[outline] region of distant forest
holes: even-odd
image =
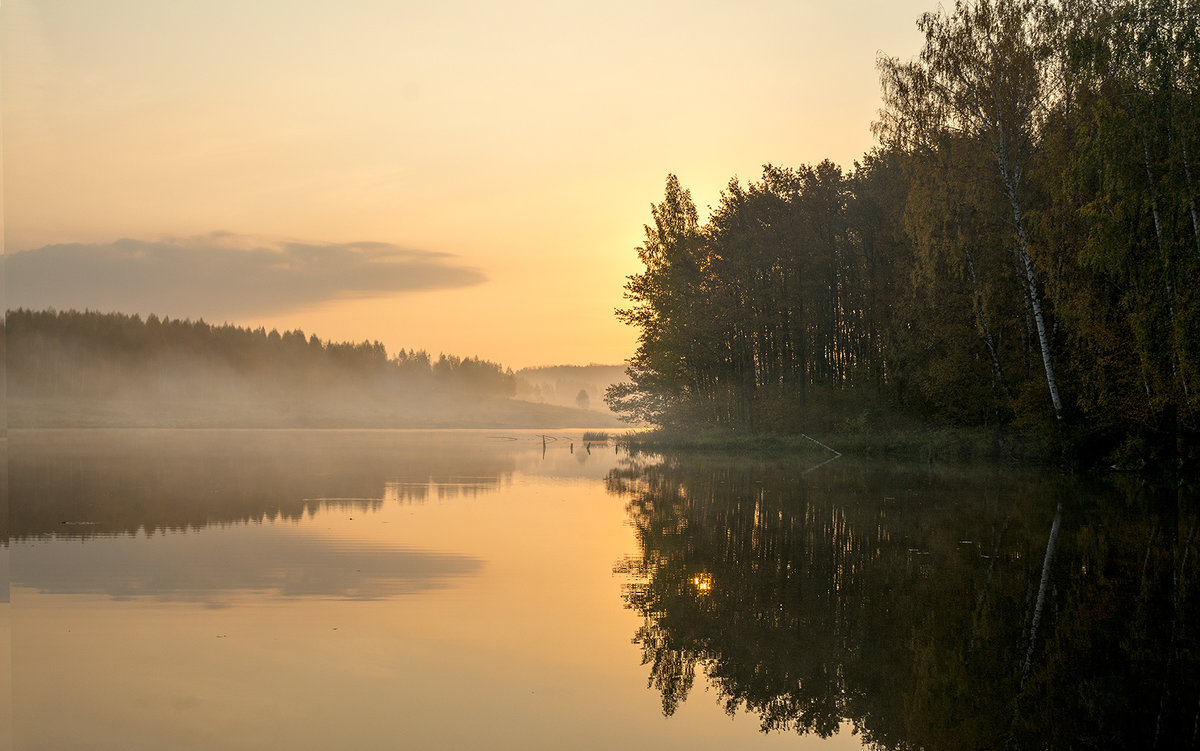
[[[572,406],[608,412],[603,397],[608,386],[628,380],[624,365],[561,365],[523,368],[515,372],[517,383],[517,398],[568,406]]]
[[[391,356],[380,342],[331,342],[297,330],[282,332],[121,313],[34,311],[8,311],[4,335],[9,423],[11,427],[71,425],[351,426],[408,427],[443,426],[591,426],[597,422],[595,413],[512,401],[517,381],[512,371],[490,361],[403,349]]]
[[[872,409],[898,410],[946,426],[991,426],[1050,435],[1066,452],[1097,459],[1115,454],[1177,456],[1180,448],[1195,450],[1200,425],[1200,87],[1200,5],[1194,0],[970,0],[920,17],[925,44],[916,60],[880,59],[883,104],[874,127],[879,144],[848,172],[827,161],[797,168],[765,167],[758,182],[731,181],[703,225],[689,192],[671,174],[638,251],[645,270],[629,278],[621,320],[641,331],[628,383],[610,387],[605,400],[628,418],[671,428],[706,426],[741,432],[809,431],[824,404],[841,403],[869,430]]]

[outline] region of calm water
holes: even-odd
[[[562,431],[545,444],[535,433],[494,431],[18,431],[8,435],[9,553],[13,748],[20,749],[576,749],[1196,747],[1200,709],[1197,506],[1193,496],[1121,480],[1091,487],[1053,475],[986,469],[908,468],[839,460],[815,470],[786,459],[630,456]]]

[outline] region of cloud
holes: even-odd
[[[206,236],[145,241],[125,238],[106,244],[57,244],[7,256],[7,308],[115,311],[217,320],[284,313],[330,300],[384,296],[398,293],[467,287],[487,281],[483,272],[456,265],[450,254],[407,249],[381,242],[329,244],[263,240],[227,233],[213,233]]]
[[[259,597],[290,598],[310,597],[373,600],[448,588],[483,571],[484,560],[473,556],[409,548],[393,548],[361,542],[349,547],[310,537],[283,534],[269,525],[235,525],[228,527],[207,527],[201,532],[169,532],[146,537],[119,535],[90,538],[84,545],[75,540],[14,541],[10,552],[12,584],[45,593],[106,595],[119,600],[150,598],[165,601],[203,602],[217,607],[227,603],[240,593],[254,592]]]

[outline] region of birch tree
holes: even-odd
[[[917,22],[926,39],[918,60],[906,64],[890,58],[881,61],[885,105],[877,130],[894,147],[914,149],[934,149],[939,135],[948,132],[979,141],[988,149],[995,170],[996,184],[1004,199],[1006,220],[1011,229],[1015,255],[1023,278],[1023,291],[1031,311],[1047,387],[1056,418],[1061,422],[1063,413],[1047,317],[1027,215],[1030,202],[1028,176],[1037,141],[1039,127],[1054,90],[1050,77],[1049,6],[1039,0],[958,0],[952,12],[927,13]]]

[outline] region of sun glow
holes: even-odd
[[[288,238],[311,244],[381,243],[438,254],[484,279],[475,285],[347,296],[320,286],[305,303],[247,314],[232,307],[204,312],[206,320],[309,332],[339,340],[381,339],[391,350],[413,348],[484,357],[515,367],[570,362],[620,363],[635,349],[635,335],[614,319],[626,277],[640,269],[634,250],[668,171],[693,188],[700,210],[715,203],[730,176],[753,177],[765,162],[792,165],[829,158],[846,165],[873,145],[869,124],[879,106],[877,51],[908,56],[920,42],[914,22],[927,2],[862,0],[833,5],[772,0],[740,6],[660,2],[589,4],[402,3],[361,0],[342,5],[296,0],[281,14],[274,3],[49,2],[10,0],[3,3],[6,248],[13,252],[57,244],[110,244],[121,238],[196,237],[218,232]],[[131,293],[119,312],[196,317],[170,301],[151,311]],[[139,282],[125,274],[113,295]],[[88,307],[86,300],[53,307]]]

